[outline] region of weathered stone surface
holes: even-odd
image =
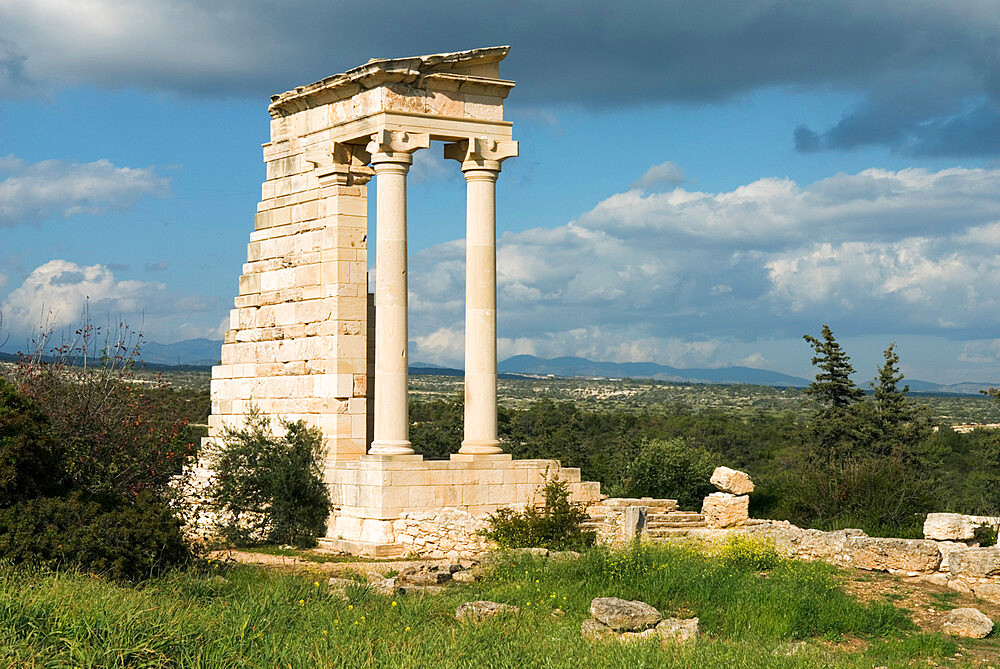
[[[705,497],[701,513],[705,516],[706,525],[710,528],[724,528],[733,527],[745,523],[749,517],[749,497],[745,495],[739,496],[723,492],[716,492]]]
[[[458,620],[466,622],[480,622],[483,620],[505,614],[517,613],[520,609],[516,606],[484,600],[470,602],[460,605],[455,612],[455,616]]]
[[[1000,603],[1000,584],[996,583],[976,583],[972,585],[972,591],[975,596],[994,603]]]
[[[1000,575],[1000,547],[994,546],[981,548],[972,548],[962,551],[956,551],[950,554],[949,567],[951,574],[976,578],[988,578]]]
[[[850,554],[850,564],[856,568],[879,571],[932,572],[938,568],[941,558],[937,545],[934,541],[868,537],[851,537],[846,544]]]
[[[479,579],[476,573],[470,570],[466,570],[464,571],[460,571],[452,574],[452,578],[453,582],[465,584],[473,583],[479,580]]]
[[[970,547],[964,543],[956,541],[936,541],[941,558],[941,562],[939,566],[939,570],[947,572],[950,568],[950,558],[951,554],[957,551],[962,551],[966,550]]]
[[[754,485],[749,475],[743,472],[726,467],[717,467],[712,474],[710,481],[719,491],[736,495],[748,495],[754,491]]]
[[[972,638],[984,638],[992,632],[994,625],[990,618],[977,609],[971,608],[959,608],[948,612],[945,616],[942,623],[942,631],[951,635]]]
[[[386,578],[384,579],[376,579],[371,584],[375,592],[387,596],[392,595],[396,590],[396,578]]]
[[[620,633],[617,637],[617,640],[624,643],[627,643],[650,640],[659,636],[655,628],[649,628],[641,631],[628,631]]]
[[[663,643],[682,643],[698,637],[700,632],[699,627],[699,619],[698,617],[684,619],[680,618],[668,618],[661,621],[655,628],[657,635],[661,637]]]
[[[612,629],[619,631],[640,631],[655,626],[662,618],[658,610],[643,601],[630,601],[612,597],[601,597],[592,600],[590,608],[591,615],[600,622]]]
[[[548,557],[550,552],[548,549],[539,547],[532,547],[530,548],[525,548],[511,549],[509,552],[514,555],[530,555],[533,557]]]
[[[971,521],[971,516],[954,513],[929,513],[922,528],[925,539],[955,541],[965,541],[973,539],[976,526]]]
[[[452,580],[452,573],[450,564],[446,566],[432,565],[418,565],[404,569],[396,576],[396,583],[400,586],[422,586],[439,585]]]
[[[614,635],[614,631],[610,628],[594,618],[590,618],[583,621],[581,625],[581,635],[585,640],[592,641],[599,641],[607,639]]]
[[[968,542],[975,538],[976,529],[981,526],[986,525],[995,527],[1000,525],[1000,518],[996,517],[966,515],[954,513],[932,513],[927,516],[923,528],[924,538],[942,541],[959,541]]]
[[[440,594],[445,590],[444,586],[438,585],[417,585],[405,584],[396,586],[396,592],[403,594],[413,595],[416,594]]]

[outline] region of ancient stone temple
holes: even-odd
[[[441,539],[415,546],[414,523],[455,525],[455,517],[477,518],[500,507],[536,503],[540,485],[548,476],[568,480],[575,499],[591,502],[599,497],[599,484],[580,481],[579,472],[548,460],[513,461],[499,446],[496,415],[496,243],[495,190],[503,161],[519,155],[511,123],[503,120],[503,102],[515,83],[499,78],[499,64],[508,53],[508,46],[397,59],[374,59],[357,68],[272,97],[270,141],[263,146],[266,174],[220,364],[213,368],[209,439],[219,439],[226,425],[240,424],[251,405],[274,419],[304,420],[322,431],[326,450],[324,471],[334,504],[325,545],[365,553],[419,552],[458,553],[462,534],[441,530]],[[407,196],[406,177],[416,151],[428,148],[442,142],[444,157],[456,160],[467,182],[465,386],[465,438],[448,461],[429,461],[414,452],[408,439]],[[367,185],[373,176],[376,189],[375,294],[367,293]]]

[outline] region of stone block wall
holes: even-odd
[[[297,117],[310,111],[280,119],[271,142],[263,146],[267,178],[264,182],[233,309],[221,354],[221,364],[213,368],[211,387],[212,411],[209,420],[209,439],[219,437],[227,424],[240,424],[251,405],[273,418],[278,432],[277,417],[303,421],[322,430],[328,458],[332,460],[356,459],[366,452],[369,417],[369,367],[367,263],[367,195],[363,177],[354,180],[354,185],[323,184],[315,172],[316,160],[330,144],[328,123],[305,123]],[[289,125],[299,129],[288,133]]]

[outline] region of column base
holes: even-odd
[[[458,453],[464,455],[490,455],[503,453],[499,440],[473,440],[467,439],[462,442],[461,447]]]
[[[398,455],[411,455],[415,453],[411,446],[411,443],[407,440],[377,440],[373,441],[367,455],[393,456]]]
[[[483,461],[511,461],[513,455],[506,453],[473,454],[463,453],[451,453],[449,457],[451,461],[456,462]]]

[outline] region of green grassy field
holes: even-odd
[[[267,570],[257,567],[204,564],[132,587],[111,584],[99,578],[72,573],[46,574],[8,567],[0,570],[0,665],[23,667],[789,667],[929,666],[951,658],[958,647],[951,640],[917,631],[904,612],[885,600],[863,605],[843,593],[838,572],[826,565],[785,561],[758,546],[734,545],[712,558],[685,547],[650,547],[624,552],[593,551],[572,562],[552,562],[525,557],[500,562],[480,584],[449,586],[443,594],[383,597],[362,586],[347,589],[348,601],[330,593],[320,576]],[[700,617],[703,636],[693,643],[663,648],[655,642],[628,644],[584,641],[579,630],[594,596],[618,596],[653,603],[665,616]],[[518,605],[521,612],[475,625],[459,623],[452,615],[459,604],[481,598]]]

